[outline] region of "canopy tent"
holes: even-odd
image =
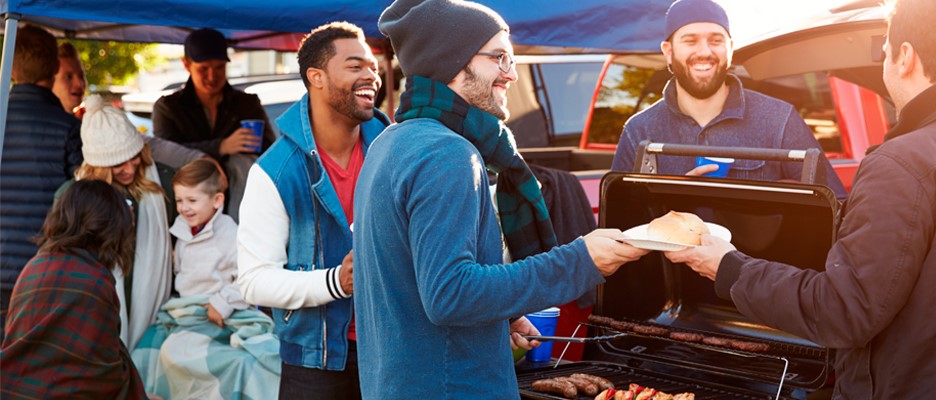
[[[382,40],[375,21],[392,0],[279,0],[273,1],[237,0],[0,0],[5,35],[0,72],[0,124],[0,158],[5,127],[10,79],[16,27],[20,20],[41,25],[61,37],[84,39],[158,43],[182,43],[190,30],[205,27],[215,28],[223,32],[235,48],[287,50],[295,50],[303,34],[316,26],[335,20],[344,20],[362,27],[369,38]],[[511,27],[511,38],[518,54],[585,53],[657,53],[663,32],[663,19],[670,0],[628,0],[624,1],[588,0],[571,1],[565,0],[477,0],[500,13]]]
[[[344,20],[362,27],[368,37],[382,37],[375,24],[382,11],[392,0],[279,0],[275,1],[231,0],[0,0],[0,14],[21,14],[20,20],[36,22],[65,37],[138,42],[181,43],[190,28],[210,27],[223,31],[238,46],[244,48],[295,49],[296,39],[313,27],[335,20]],[[581,52],[596,53],[658,51],[663,29],[662,19],[671,0],[632,0],[626,1],[584,0],[580,1],[552,0],[519,1],[515,0],[479,0],[501,14],[510,25],[513,43],[534,48],[539,52]],[[281,37],[284,32],[298,34]]]

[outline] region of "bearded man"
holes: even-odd
[[[297,56],[302,78],[308,92],[276,121],[283,135],[250,168],[240,215],[238,235],[238,283],[248,303],[272,308],[283,363],[279,399],[360,399],[352,295],[351,225],[353,221],[354,188],[368,149],[390,120],[374,106],[374,99],[381,85],[377,63],[360,28],[344,21],[319,26],[303,39]]]
[[[517,399],[519,390],[510,348],[528,349],[539,344],[521,336],[540,333],[523,315],[574,300],[600,283],[622,265],[649,252],[614,240],[623,234],[617,229],[597,230],[559,247],[541,193],[533,174],[514,147],[512,135],[503,122],[508,118],[506,92],[518,78],[507,23],[494,11],[480,3],[458,0],[396,0],[382,13],[377,26],[389,37],[407,82],[395,120],[371,146],[356,188],[354,243],[354,298],[358,338],[362,396],[367,399]],[[497,190],[490,189],[488,171],[496,174]],[[505,242],[510,260],[504,259]]]
[[[661,49],[674,76],[666,86],[661,100],[628,120],[620,139],[611,170],[630,171],[634,168],[637,147],[641,141],[735,147],[794,149],[821,148],[810,129],[791,104],[744,88],[738,77],[727,72],[734,52],[727,15],[722,7],[711,0],[677,0],[670,6],[665,19],[665,39],[661,44]],[[763,180],[800,180],[803,163],[737,159],[732,166],[728,176],[733,178]],[[713,172],[717,167],[713,165],[696,166],[692,157],[660,156],[658,160],[659,173],[697,175]],[[833,190],[839,199],[845,199],[847,193],[828,161],[823,158],[825,184]]]

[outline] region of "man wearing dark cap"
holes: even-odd
[[[629,119],[620,138],[611,170],[633,171],[637,147],[642,140],[650,140],[654,142],[739,147],[796,149],[821,148],[810,129],[792,105],[777,99],[743,88],[739,77],[728,73],[733,50],[728,18],[723,8],[713,0],[678,0],[671,4],[665,19],[665,39],[660,46],[673,77],[665,87],[660,101]],[[737,159],[731,166],[728,177],[763,180],[800,180],[803,163]],[[717,167],[711,164],[696,168],[693,158],[680,156],[660,156],[658,173],[697,175],[713,172]],[[823,159],[822,169],[828,185],[842,201],[848,195],[827,159]]]
[[[623,233],[613,229],[596,231],[558,248],[538,184],[513,145],[512,135],[503,123],[507,118],[506,91],[517,79],[507,25],[499,15],[481,4],[458,0],[399,0],[390,5],[379,18],[378,27],[390,39],[408,81],[395,121],[371,144],[357,183],[354,213],[354,294],[362,396],[368,399],[467,399],[518,398],[511,348],[530,348],[535,345],[520,335],[539,333],[523,315],[568,302],[600,284],[621,265],[647,253],[616,241]],[[486,171],[497,174],[497,213]],[[504,242],[513,262],[505,263]]]
[[[665,255],[674,262],[684,262],[702,276],[713,280],[717,296],[733,302],[740,312],[756,321],[836,350],[834,364],[836,379],[833,399],[906,399],[929,398],[936,392],[936,323],[933,291],[936,286],[936,157],[936,41],[930,29],[936,18],[936,3],[931,0],[894,0],[888,19],[887,38],[884,45],[883,80],[898,112],[897,122],[885,136],[885,141],[863,158],[838,229],[837,240],[831,248],[822,272],[754,258],[737,251],[728,241],[704,235],[701,246]]]
[[[176,92],[161,98],[154,104],[153,125],[155,135],[201,151],[213,157],[224,166],[230,181],[230,197],[224,211],[237,219],[248,169],[257,158],[255,147],[260,146],[261,152],[271,145],[275,137],[265,112],[257,96],[233,89],[227,82],[226,71],[228,59],[226,38],[219,32],[212,29],[199,29],[188,35],[184,44],[183,65],[191,75],[184,87]],[[241,126],[241,120],[264,120],[264,132],[262,140],[253,135],[252,130]]]

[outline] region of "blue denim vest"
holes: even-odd
[[[352,249],[352,241],[346,218],[334,188],[324,169],[315,145],[308,113],[309,102],[307,93],[276,120],[283,135],[256,161],[274,182],[290,220],[287,269],[305,271],[332,268],[341,264],[342,258]],[[351,298],[334,301],[322,306],[293,310],[273,309],[275,325],[274,332],[280,339],[280,353],[283,361],[292,365],[330,370],[344,370],[347,354],[347,333],[351,321],[353,303]],[[360,125],[365,155],[370,144],[389,123],[389,118],[376,109],[374,118]]]

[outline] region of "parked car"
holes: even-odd
[[[802,25],[771,33],[736,46],[733,72],[740,77],[746,87],[792,103],[811,128],[847,189],[851,187],[857,167],[868,147],[882,142],[884,134],[895,119],[894,109],[888,97],[881,78],[883,54],[881,50],[886,27],[882,7],[861,6],[869,2],[858,2],[858,7],[841,9],[826,18],[811,20]],[[624,124],[628,118],[658,100],[669,77],[662,54],[643,55],[612,55],[607,58],[594,91],[579,146],[521,149],[522,154],[529,162],[572,171],[578,176],[597,214],[600,179],[609,168]]]

